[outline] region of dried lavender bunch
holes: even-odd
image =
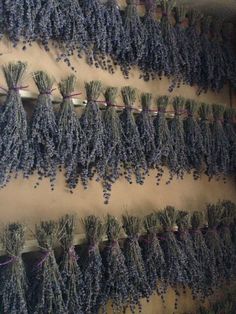
[[[108,87],[104,94],[107,105],[103,115],[104,131],[104,151],[106,152],[105,171],[103,179],[103,183],[105,203],[107,204],[109,200],[111,193],[112,184],[120,177],[121,173],[121,168],[126,160],[126,153],[124,145],[122,140],[123,136],[122,133],[123,133],[120,119],[116,110],[115,105],[118,89],[113,87]]]
[[[121,234],[121,227],[119,222],[114,216],[108,215],[106,222],[106,232],[108,239],[108,243],[104,251],[104,273],[103,294],[103,310],[105,313],[105,307],[109,300],[111,300],[113,313],[121,313],[125,307],[129,304],[129,275],[128,270],[125,263],[125,259],[123,253],[121,249],[118,241]]]
[[[106,54],[112,58],[114,64],[112,65],[111,61],[108,62],[108,69],[110,73],[114,74],[114,65],[116,65],[120,62],[119,58],[122,53],[122,50],[125,49],[126,42],[125,41],[125,33],[121,13],[118,4],[117,0],[108,0],[105,4],[104,17],[104,21],[106,28]]]
[[[205,238],[206,244],[209,250],[210,258],[211,262],[215,260],[216,271],[217,281],[217,285],[218,287],[224,278],[225,274],[224,257],[221,245],[221,242],[218,231],[218,228],[220,224],[223,210],[221,205],[219,203],[217,204],[208,204],[207,207],[207,212],[208,228],[205,234]]]
[[[85,25],[89,40],[89,44],[90,50],[88,51],[88,55],[87,60],[89,64],[95,64],[96,67],[101,67],[106,70],[107,66],[105,61],[106,45],[107,36],[106,31],[106,26],[104,18],[104,4],[101,3],[100,0],[86,1],[88,0],[80,0],[82,10],[84,14],[85,18]]]
[[[179,54],[176,34],[175,29],[172,24],[171,17],[171,13],[173,8],[175,4],[175,0],[159,0],[162,11],[161,26],[163,39],[168,51],[167,57],[166,61],[169,65],[170,72],[164,73],[168,78],[173,77],[169,89],[170,93],[176,86],[179,87],[181,81],[183,76],[181,71],[182,71],[180,64],[181,55]]]
[[[159,152],[157,152],[155,142],[155,130],[153,122],[153,119],[150,111],[151,107],[152,99],[152,94],[148,93],[143,93],[141,96],[142,111],[138,116],[136,120],[136,123],[139,131],[140,137],[141,142],[144,149],[144,152],[148,168],[155,168],[156,166],[156,162],[160,160]]]
[[[203,135],[202,137],[200,126],[195,116],[197,111],[198,107],[197,103],[193,100],[188,99],[186,102],[185,107],[188,114],[187,118],[184,121],[185,142],[186,144],[186,152],[189,166],[193,169],[193,176],[195,180],[199,178],[202,166],[204,149],[203,146]]]
[[[213,159],[212,152],[212,134],[209,119],[212,112],[211,108],[208,104],[202,103],[201,104],[199,108],[200,123],[200,127],[203,140],[203,153],[204,161],[206,166],[206,170],[205,172],[208,177],[209,175],[209,179],[213,178],[212,177],[212,173],[211,169],[212,165],[212,157]]]
[[[84,313],[93,314],[98,313],[98,305],[102,289],[102,285],[103,269],[102,260],[99,249],[99,242],[101,241],[104,231],[104,227],[99,217],[91,216],[86,217],[83,221],[87,241],[88,249],[86,259],[84,263],[84,272],[83,270],[85,287],[84,289],[85,293],[84,310],[83,308]]]
[[[202,287],[204,275],[200,270],[199,261],[196,259],[194,247],[191,235],[189,231],[190,227],[190,221],[191,217],[189,213],[184,211],[179,211],[177,215],[176,221],[178,228],[177,238],[180,246],[184,253],[186,257],[186,267],[188,279],[188,286],[192,291],[193,299],[198,298],[202,299],[202,293],[203,295]]]
[[[32,313],[36,314],[55,313],[63,314],[67,312],[66,306],[63,299],[63,295],[65,294],[65,289],[64,282],[58,267],[53,249],[57,243],[58,239],[60,242],[62,231],[57,223],[53,221],[45,221],[36,226],[36,233],[35,235],[42,253],[41,260],[36,264],[32,278],[30,293],[31,293],[30,297],[32,308]]]
[[[56,172],[58,164],[58,156],[56,148],[58,139],[58,131],[56,122],[53,110],[51,98],[52,87],[54,82],[54,79],[50,77],[46,73],[42,71],[34,72],[34,80],[40,93],[38,97],[37,102],[33,114],[30,127],[30,147],[32,151],[32,169],[37,171],[38,175],[38,180],[42,180],[43,177],[49,177],[52,191],[54,189],[54,185],[56,177]],[[38,181],[35,186],[39,185]]]
[[[198,10],[192,9],[193,10],[189,11],[187,15],[188,19],[188,27],[186,30],[187,42],[189,43],[189,47],[191,47],[191,54],[190,52],[188,56],[189,58],[189,62],[191,65],[191,70],[190,74],[188,71],[186,80],[190,86],[193,86],[199,79],[199,70],[201,62],[201,55],[200,57],[201,50],[201,46],[200,35],[198,29],[198,25],[202,17],[202,15]]]
[[[201,22],[201,36],[200,34],[201,48],[200,55],[201,61],[199,71],[200,71],[200,75],[198,79],[197,84],[199,87],[199,92],[198,90],[199,95],[202,92],[207,92],[207,90],[211,88],[211,81],[214,80],[214,61],[212,57],[212,44],[210,38],[210,26],[212,21],[212,17],[210,16],[204,16]]]
[[[204,235],[201,229],[204,225],[204,216],[203,212],[199,211],[194,211],[191,218],[191,224],[192,228],[191,232],[193,248],[194,248],[195,257],[198,263],[199,269],[199,273],[202,274],[202,285],[200,280],[198,281],[199,287],[199,291],[201,292],[201,296],[202,302],[208,295],[212,294],[212,290],[216,287],[217,283],[217,277],[216,262],[215,257],[211,255],[205,241]]]
[[[157,166],[158,172],[156,178],[157,176],[157,185],[159,185],[162,176],[164,172],[165,171],[161,168],[166,164],[171,150],[173,149],[171,139],[169,127],[166,119],[165,114],[169,99],[168,96],[162,96],[157,99],[158,114],[156,118],[154,119],[155,137],[155,142],[157,151],[160,156],[159,162],[157,159]]]
[[[135,308],[137,305],[140,313],[142,309],[140,301],[141,298],[145,298],[149,301],[149,298],[152,293],[152,291],[149,285],[141,252],[141,248],[139,244],[138,239],[141,231],[142,223],[140,218],[134,216],[122,215],[123,227],[127,236],[124,245],[124,254],[128,271],[129,277],[129,290],[130,308],[132,313],[135,313]]]
[[[167,55],[168,51],[163,39],[161,32],[161,27],[160,22],[156,20],[156,4],[154,0],[149,0],[145,2],[146,12],[143,21],[143,27],[145,28],[144,49],[142,56],[139,62],[139,66],[143,73],[142,77],[146,82],[150,79],[155,79],[157,75],[161,79],[162,75],[170,72],[169,65],[166,61],[167,59]]]
[[[236,253],[235,245],[236,241],[236,204],[231,201],[227,200],[223,200],[221,203],[224,209],[223,208],[223,213],[226,213],[227,218],[228,217],[232,217],[233,220],[232,221],[230,225],[231,234],[231,238],[233,242],[234,245],[235,255]]]
[[[213,104],[212,107],[213,115],[214,121],[213,119],[212,130],[212,157],[211,170],[211,174],[217,177],[221,175],[224,177],[227,175],[229,164],[229,144],[228,140],[224,131],[223,125],[224,107],[221,105]]]
[[[17,172],[22,171],[25,178],[28,178],[30,170],[29,158],[30,156],[28,140],[27,119],[26,113],[23,106],[19,91],[23,88],[22,83],[26,68],[26,63],[19,62],[15,63],[10,63],[4,66],[3,67],[4,76],[8,87],[7,96],[1,110],[0,121],[0,128],[1,132],[0,141],[0,187],[4,187],[10,180],[13,174],[17,177]]]
[[[142,58],[144,50],[145,30],[143,27],[137,8],[137,4],[136,0],[126,0],[127,5],[124,12],[123,21],[124,26],[125,36],[124,46],[123,46],[119,57],[121,70],[125,78],[129,78],[129,72],[132,66],[136,66]]]
[[[122,139],[124,147],[125,147],[126,159],[124,162],[125,173],[125,177],[129,183],[132,183],[132,174],[134,174],[136,178],[136,182],[141,185],[144,183],[145,175],[147,174],[148,170],[145,158],[144,151],[135,120],[132,110],[134,103],[136,99],[136,90],[128,86],[121,88],[122,96],[125,108],[121,114],[120,119],[123,132],[122,133]]]
[[[62,259],[60,264],[60,268],[61,276],[65,286],[64,300],[68,314],[83,314],[83,304],[85,297],[84,285],[83,276],[79,266],[77,262],[78,257],[76,253],[75,248],[73,244],[73,239],[75,227],[75,217],[72,215],[67,215],[60,219],[60,229],[63,230],[62,235],[60,239],[60,243],[63,249]]]
[[[158,233],[160,229],[160,224],[159,219],[157,213],[151,213],[144,218],[144,227],[147,234],[143,239],[142,244],[142,253],[148,282],[150,287],[152,291],[156,291],[161,297],[164,303],[164,294],[165,290],[164,283],[164,277],[163,279],[164,273],[165,263],[164,256],[158,237]]]
[[[171,206],[167,206],[159,215],[160,222],[164,230],[163,235],[163,241],[161,241],[161,245],[164,255],[165,262],[164,275],[165,285],[172,287],[175,291],[176,295],[175,304],[175,310],[178,306],[178,297],[180,293],[179,288],[183,288],[184,292],[189,282],[187,268],[187,258],[183,250],[180,245],[179,245],[174,233],[173,230],[174,225],[176,224],[177,212],[175,208]]]
[[[25,241],[25,230],[24,226],[18,223],[13,223],[5,227],[2,238],[3,248],[5,252],[8,259],[7,261],[0,265],[1,284],[2,288],[0,294],[2,313],[21,314],[27,314],[28,312],[26,298],[26,293],[28,286],[25,270],[22,258],[22,253]]]
[[[83,179],[85,188],[87,184],[88,179],[92,179],[96,172],[98,176],[97,180],[104,175],[104,162],[105,158],[104,145],[104,127],[102,118],[102,114],[100,110],[97,102],[96,102],[102,90],[102,86],[100,81],[91,81],[90,83],[86,83],[85,86],[87,97],[87,104],[83,113],[80,119],[81,126],[87,138],[88,152],[87,162]]]
[[[234,127],[234,120],[236,117],[236,110],[233,108],[227,108],[225,109],[224,118],[224,130],[225,136],[226,136],[229,143],[229,155],[228,174],[231,175],[235,175],[236,173],[236,130]]]
[[[60,166],[65,168],[65,173],[66,181],[67,185],[71,192],[76,188],[79,178],[79,173],[81,167],[85,166],[86,162],[87,152],[87,144],[86,140],[85,135],[82,129],[77,115],[74,108],[73,102],[71,98],[75,88],[76,80],[75,76],[71,74],[67,79],[63,80],[59,83],[59,89],[61,94],[63,98],[58,115],[57,119],[58,131],[58,146],[57,148],[60,161]]]
[[[172,148],[168,157],[168,164],[170,171],[170,177],[169,182],[176,174],[177,178],[183,179],[185,173],[190,171],[190,167],[188,163],[187,152],[187,148],[185,142],[185,136],[183,124],[183,119],[182,117],[185,105],[185,99],[181,97],[175,97],[173,100],[173,106],[175,113],[174,117],[170,123],[170,133]]]

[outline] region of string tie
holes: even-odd
[[[56,88],[54,88],[50,90],[47,90],[40,92],[40,95],[52,95],[52,93],[55,89],[56,91]]]
[[[6,266],[15,262],[20,259],[19,258],[18,256],[11,256],[7,261],[0,263],[0,267],[5,266]]]
[[[45,250],[43,254],[42,253],[42,257],[41,259],[36,265],[36,269],[38,269],[42,267],[42,266],[49,256],[51,252],[50,250]]]
[[[74,93],[76,94],[64,95],[63,98],[64,100],[73,98],[73,97],[81,95],[81,93]]]

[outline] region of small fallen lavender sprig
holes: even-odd
[[[125,148],[126,160],[122,162],[124,163],[125,177],[129,183],[132,183],[132,174],[134,174],[136,178],[136,183],[143,185],[146,174],[147,176],[148,170],[147,165],[144,153],[144,149],[141,141],[139,133],[132,110],[136,97],[136,90],[128,86],[121,88],[122,96],[125,108],[121,114],[120,118],[122,129],[122,140]]]
[[[53,249],[57,243],[58,239],[60,242],[61,235],[63,231],[56,222],[52,221],[45,221],[36,226],[36,233],[35,235],[42,253],[41,260],[38,261],[33,270],[31,281],[30,294],[31,305],[32,309],[32,313],[36,314],[51,313],[65,314],[67,311],[66,306],[63,299],[63,295],[65,295],[65,285],[58,267]]]
[[[203,145],[203,138],[199,124],[194,115],[196,114],[198,107],[196,101],[190,99],[186,101],[185,107],[188,114],[187,118],[184,121],[185,142],[186,144],[186,152],[188,160],[189,165],[193,170],[193,176],[195,180],[199,178],[202,166],[203,160],[203,154],[204,150]]]
[[[119,58],[119,63],[122,71],[125,78],[129,78],[129,72],[131,69],[131,67],[138,65],[139,61],[142,57],[144,52],[144,40],[146,35],[145,33],[145,29],[143,28],[141,20],[137,10],[137,0],[126,0],[127,5],[124,12],[123,18],[123,22],[125,34],[125,38],[124,45],[121,50]]]
[[[75,111],[73,103],[71,98],[75,88],[76,79],[74,75],[70,75],[67,79],[63,80],[59,83],[59,90],[63,97],[63,101],[62,102],[57,116],[58,134],[58,145],[57,149],[60,161],[60,167],[64,167],[66,180],[67,185],[71,192],[73,192],[72,190],[76,188],[79,178],[79,168],[86,164],[87,150],[87,144],[84,132],[82,130],[79,121],[79,119]]]
[[[73,244],[73,240],[75,225],[75,217],[72,215],[67,215],[60,219],[60,229],[63,230],[62,235],[60,239],[60,243],[63,249],[62,259],[60,263],[60,268],[61,276],[65,286],[64,300],[67,311],[68,314],[83,314],[83,304],[85,297],[84,285],[83,276],[79,266],[77,262],[78,258]]]
[[[32,118],[30,126],[30,138],[29,138],[32,157],[31,155],[32,170],[36,170],[38,175],[38,180],[42,180],[44,176],[45,177],[49,177],[52,191],[54,190],[54,186],[56,178],[56,174],[58,163],[58,156],[56,148],[58,139],[58,131],[54,113],[52,105],[51,97],[50,97],[54,80],[50,77],[44,71],[39,71],[35,72],[33,77],[39,91],[39,95],[34,109]],[[35,189],[39,183],[40,182],[36,182]]]
[[[0,264],[0,271],[1,283],[0,300],[2,311],[2,313],[21,314],[27,314],[28,312],[26,298],[26,294],[28,287],[24,265],[21,254],[22,254],[23,249],[25,241],[25,230],[24,226],[18,223],[8,224],[4,229],[2,238],[3,248],[6,254],[8,260],[2,264]]]
[[[151,108],[152,96],[152,94],[148,93],[143,93],[141,96],[142,111],[139,114],[136,120],[136,123],[139,131],[140,137],[141,142],[143,147],[146,160],[148,168],[155,168],[156,166],[156,161],[159,161],[159,155],[156,148],[155,141],[155,130],[152,116],[150,112]]]
[[[96,216],[90,215],[83,220],[84,227],[87,241],[87,253],[84,265],[83,273],[84,277],[84,281],[85,287],[84,286],[85,296],[84,307],[83,309],[84,313],[93,314],[97,313],[101,301],[100,299],[102,291],[102,285],[103,271],[102,258],[99,249],[99,242],[101,241],[104,231],[104,227],[100,219]]]
[[[27,118],[20,95],[20,89],[25,87],[21,85],[26,69],[26,63],[19,62],[13,63],[3,66],[4,75],[8,88],[6,99],[1,109],[0,122],[0,187],[5,187],[13,175],[17,176],[18,171],[22,171],[25,178],[28,178],[30,171],[30,166],[29,162],[30,154],[28,139],[28,133]]]
[[[225,109],[224,118],[224,132],[226,137],[227,137],[229,144],[229,161],[228,174],[234,176],[236,173],[236,130],[234,127],[234,120],[236,117],[236,110],[233,108],[227,108]]]
[[[109,300],[111,300],[113,313],[119,313],[123,311],[125,307],[129,306],[129,275],[128,270],[125,263],[125,259],[123,253],[121,249],[118,241],[121,234],[121,227],[119,222],[114,216],[108,215],[106,223],[106,231],[108,239],[108,243],[104,250],[104,281],[102,290],[103,300],[103,312],[106,312],[105,308]]]
[[[149,285],[141,252],[141,248],[139,244],[138,239],[141,231],[142,223],[140,218],[134,216],[124,215],[123,217],[122,215],[123,227],[128,237],[125,241],[124,246],[124,254],[129,276],[129,289],[128,293],[130,301],[130,308],[132,313],[135,313],[135,308],[137,305],[140,313],[141,313],[142,307],[140,300],[141,298],[145,298],[149,301],[149,298],[152,293],[152,291]]]

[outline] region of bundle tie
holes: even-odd
[[[37,269],[41,268],[43,264],[49,256],[51,251],[49,250],[45,250],[42,258],[36,265],[35,268],[36,266],[36,270]]]
[[[39,95],[52,95],[52,93],[55,89],[56,91],[56,88],[52,88],[54,89],[44,91],[39,93],[41,94]]]
[[[6,92],[7,93],[12,90],[16,91],[23,90],[29,87],[28,86],[28,85],[24,86],[15,86],[8,88],[10,89],[3,88],[5,87],[0,86],[0,89]]]
[[[18,260],[19,260],[19,257],[17,256],[10,256],[12,257],[7,260],[7,261],[0,263],[0,267],[9,265],[9,264],[13,263]]]
[[[63,96],[63,100],[70,99],[76,96],[78,96],[82,94],[80,93],[74,93],[76,94],[65,95]]]

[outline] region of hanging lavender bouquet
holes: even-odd
[[[186,80],[190,86],[192,86],[197,82],[199,81],[199,70],[201,62],[201,57],[200,55],[201,51],[201,47],[200,34],[198,28],[198,26],[202,17],[202,15],[198,10],[192,9],[187,13],[188,21],[188,26],[186,30],[186,34],[187,38],[186,39],[189,44],[191,51],[188,56],[190,65],[191,65],[191,71],[187,72],[187,76]]]
[[[105,312],[105,307],[109,300],[111,300],[113,313],[118,313],[123,312],[124,308],[129,304],[129,275],[128,270],[125,263],[125,259],[119,243],[118,241],[121,234],[121,227],[118,221],[114,216],[108,215],[106,223],[106,231],[108,239],[108,243],[104,250],[104,269],[105,269],[103,282],[104,281],[102,290],[103,292],[103,312]]]
[[[24,226],[18,223],[13,223],[5,227],[2,239],[3,247],[7,257],[7,260],[0,264],[1,289],[0,294],[0,301],[2,309],[2,313],[21,314],[27,314],[28,312],[26,298],[26,294],[28,287],[25,270],[22,258],[22,253],[25,241],[25,230]]]
[[[50,178],[51,189],[54,190],[54,186],[56,177],[56,172],[58,164],[58,156],[56,148],[58,139],[58,131],[54,114],[52,104],[51,97],[52,87],[55,80],[50,77],[46,73],[42,71],[34,72],[34,80],[40,93],[38,97],[36,105],[34,109],[30,127],[30,143],[32,154],[32,169],[37,171],[38,175],[38,180],[42,180],[44,176]],[[38,181],[35,186],[39,185]]]
[[[63,230],[62,235],[60,241],[63,251],[62,259],[60,264],[60,268],[61,276],[65,286],[64,300],[68,314],[83,314],[83,302],[85,298],[83,276],[79,266],[77,262],[78,258],[73,243],[73,239],[75,227],[75,217],[71,215],[67,215],[60,219],[60,229]]]
[[[97,102],[96,102],[102,90],[102,86],[100,81],[91,81],[90,83],[86,83],[85,86],[87,97],[87,104],[82,115],[80,119],[81,127],[85,134],[87,139],[88,151],[87,163],[85,169],[84,180],[84,186],[87,187],[87,183],[88,179],[92,179],[96,172],[98,181],[104,174],[104,162],[105,158],[104,145],[104,127],[102,118],[102,114],[100,110]]]
[[[223,125],[224,107],[221,105],[213,104],[212,108],[213,114],[213,118],[214,118],[212,126],[212,155],[211,172],[213,176],[219,177],[222,175],[224,179],[227,174],[229,166],[229,144],[228,140],[224,131]]]
[[[165,294],[164,277],[163,279],[164,273],[165,263],[164,256],[158,237],[158,233],[160,229],[160,224],[159,219],[157,213],[151,213],[144,218],[144,226],[146,233],[145,237],[142,240],[142,253],[148,282],[150,287],[152,291],[156,291],[161,297],[164,303],[164,292]]]
[[[184,121],[184,129],[186,148],[186,152],[189,166],[193,169],[193,176],[195,180],[199,178],[202,166],[204,149],[203,146],[203,135],[201,134],[201,130],[198,121],[197,121],[195,116],[197,112],[198,107],[197,103],[193,100],[187,100],[185,106],[188,115],[186,119]]]
[[[212,135],[211,128],[209,120],[210,116],[212,113],[211,107],[207,104],[203,103],[200,104],[199,111],[200,121],[199,126],[200,124],[201,133],[203,141],[203,156],[206,167],[206,171],[205,172],[206,174],[209,178],[209,180],[212,179],[212,169],[211,171],[213,161],[212,160],[213,156],[212,155]]]
[[[99,0],[88,1],[86,0],[81,0],[80,2],[83,13],[85,17],[85,26],[88,36],[89,41],[88,42],[88,47],[90,48],[88,52],[87,60],[90,65],[95,64],[96,67],[102,67],[103,69],[107,69],[107,65],[105,61],[106,47],[107,34],[106,33],[106,26],[104,18],[104,14],[105,8],[103,3]]]
[[[156,166],[156,161],[160,158],[158,153],[156,149],[155,140],[155,130],[153,122],[153,119],[150,110],[151,110],[152,96],[150,93],[143,93],[141,96],[142,111],[141,112],[138,116],[136,120],[136,123],[139,131],[140,137],[141,142],[143,147],[146,160],[148,168],[155,168]]]
[[[125,147],[126,159],[124,162],[125,173],[125,177],[129,183],[132,183],[132,174],[134,173],[137,183],[143,185],[145,177],[148,171],[147,165],[144,153],[144,149],[139,135],[138,129],[136,125],[134,116],[132,111],[134,103],[136,99],[136,90],[128,86],[122,88],[121,92],[125,108],[121,114],[120,118],[122,129],[122,139],[124,147]]]
[[[103,179],[103,183],[104,193],[105,202],[108,203],[111,193],[112,184],[119,178],[122,172],[121,168],[126,160],[126,153],[125,148],[123,144],[122,138],[122,132],[123,134],[121,123],[115,105],[118,89],[113,87],[110,87],[106,89],[104,96],[107,106],[105,110],[103,115],[104,131],[104,151],[106,152],[105,171]]]
[[[177,212],[175,208],[171,206],[167,206],[159,215],[160,222],[164,230],[163,235],[163,241],[161,241],[161,245],[164,255],[165,262],[164,275],[165,285],[173,288],[175,292],[176,296],[175,303],[175,310],[178,306],[178,298],[180,294],[180,288],[182,288],[184,292],[189,282],[187,268],[187,258],[182,248],[179,244],[177,240],[173,231],[174,225],[176,224]]]
[[[173,100],[173,105],[175,113],[174,117],[170,123],[170,133],[172,148],[168,157],[168,164],[170,171],[170,181],[176,175],[177,178],[183,179],[185,173],[191,171],[188,163],[187,152],[187,148],[185,142],[185,136],[183,124],[183,120],[182,116],[184,111],[185,99],[181,97],[175,97]]]
[[[162,176],[164,172],[162,168],[167,162],[168,157],[172,148],[172,144],[171,139],[170,132],[167,120],[165,116],[166,110],[168,103],[169,99],[168,96],[162,96],[157,99],[158,114],[156,118],[154,119],[155,137],[155,142],[157,151],[160,157],[158,162],[158,159],[157,162],[157,166],[158,172],[156,178],[157,176],[157,185],[159,185]]]
[[[72,100],[73,93],[75,88],[76,80],[75,76],[71,74],[67,79],[63,80],[59,83],[59,89],[61,94],[63,98],[58,115],[57,119],[58,131],[58,145],[57,149],[60,161],[60,166],[64,167],[66,180],[67,185],[71,192],[77,186],[79,175],[80,168],[86,164],[87,150],[87,144],[86,140],[85,135],[81,128],[78,117],[75,111]]]
[[[102,287],[103,268],[101,255],[99,249],[99,243],[102,238],[104,230],[101,220],[97,217],[93,215],[86,217],[83,221],[87,242],[87,253],[86,258],[83,264],[84,266],[84,271],[83,269],[85,287],[84,288],[85,293],[85,297],[83,313],[94,314],[98,312]]]
[[[225,136],[226,136],[229,143],[229,161],[228,174],[231,175],[235,175],[236,173],[236,130],[234,127],[234,120],[236,117],[236,110],[233,108],[227,108],[225,109],[224,118],[224,130]]]
[[[217,274],[215,257],[210,255],[210,253],[205,241],[204,234],[202,229],[204,225],[204,216],[203,212],[199,211],[194,211],[191,218],[191,224],[192,228],[191,231],[192,243],[196,260],[197,260],[199,268],[199,272],[202,277],[202,282],[198,279],[199,289],[200,294],[201,292],[201,297],[202,301],[213,292],[213,290],[217,284]]]
[[[166,63],[168,51],[163,39],[161,32],[161,26],[160,22],[156,20],[156,4],[154,0],[149,0],[145,1],[145,5],[146,11],[145,15],[143,19],[143,26],[145,30],[146,35],[144,39],[144,50],[141,58],[139,62],[139,66],[143,73],[142,77],[146,82],[150,79],[155,79],[157,75],[161,79],[162,75],[170,72],[169,65],[167,61]]]
[[[25,178],[28,178],[30,172],[28,135],[27,124],[27,118],[20,95],[20,89],[25,88],[22,83],[26,68],[26,64],[21,62],[13,63],[3,66],[3,70],[6,82],[8,87],[7,96],[1,110],[0,121],[0,187],[4,187],[10,180],[13,174],[17,175],[17,172],[21,170]]]
[[[30,292],[30,297],[32,309],[32,313],[37,314],[54,313],[63,314],[67,313],[66,306],[63,299],[63,295],[65,294],[65,284],[63,280],[56,261],[55,255],[53,250],[58,240],[60,241],[63,230],[61,230],[57,222],[51,221],[45,221],[36,226],[36,232],[35,236],[41,249],[42,256],[35,266],[33,270],[31,287]]]
[[[127,5],[124,12],[123,21],[124,26],[125,36],[124,46],[123,46],[119,57],[121,70],[125,78],[129,78],[129,72],[131,69],[131,67],[138,65],[139,61],[142,58],[144,50],[144,40],[146,35],[137,9],[137,0],[126,0]]]
[[[152,291],[149,285],[145,269],[145,267],[141,252],[141,248],[139,244],[138,240],[141,230],[142,225],[141,221],[138,217],[126,215],[122,217],[123,223],[123,227],[127,236],[124,245],[124,254],[128,271],[129,277],[129,290],[130,308],[132,313],[135,313],[135,307],[138,306],[140,312],[141,310],[141,306],[140,299],[145,297],[148,301]]]

